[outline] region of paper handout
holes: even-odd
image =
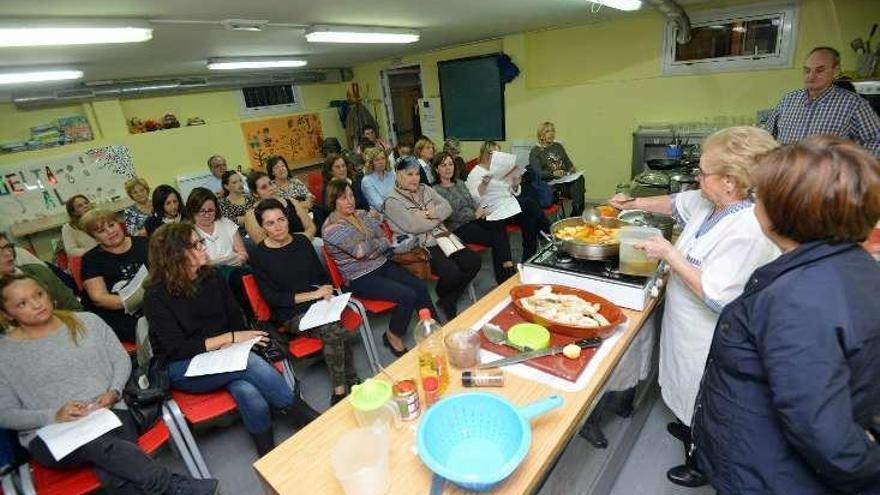
[[[55,459],[60,460],[75,450],[89,442],[122,425],[118,417],[108,409],[101,408],[78,420],[47,425],[39,429],[36,433],[44,442]]]
[[[228,346],[215,350],[198,354],[192,358],[184,376],[190,377],[214,374],[244,370],[247,366],[247,362],[251,348],[259,341],[259,338],[254,338],[247,341],[232,344]]]
[[[583,173],[578,171],[579,172],[572,173],[559,178],[548,181],[548,184],[553,185],[566,183],[571,182],[577,179],[583,175]]]
[[[310,306],[306,313],[300,321],[299,326],[300,331],[311,329],[326,324],[335,322],[340,320],[342,313],[350,299],[352,293],[343,293],[328,300],[321,299]]]
[[[521,175],[524,171],[526,167],[521,167],[516,164],[516,155],[509,153],[498,151],[492,152],[489,170],[493,177],[499,180],[508,180],[508,176],[516,171]]]

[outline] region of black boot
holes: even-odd
[[[216,495],[219,491],[219,482],[215,479],[195,479],[187,476],[176,474],[172,474],[168,490],[163,493],[170,495]]]
[[[700,472],[696,464],[694,445],[688,441],[688,447],[686,450],[686,455],[685,464],[674,467],[667,471],[667,478],[673,483],[682,486],[692,488],[703,486],[707,484],[707,480],[704,474]]]
[[[293,404],[280,410],[283,415],[291,419],[295,427],[299,429],[305,426],[321,415],[315,410],[296,393]]]
[[[671,435],[685,444],[686,452],[690,443],[690,428],[679,421],[667,423],[667,430]]]
[[[252,439],[254,443],[258,456],[262,457],[271,451],[275,447],[273,429],[270,425],[268,429],[262,432],[250,433]]]
[[[608,441],[601,429],[602,417],[607,406],[610,397],[607,392],[602,397],[579,432],[579,435],[590,443],[594,447],[600,449],[604,449],[608,447]]]

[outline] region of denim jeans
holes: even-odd
[[[172,387],[191,393],[206,393],[225,387],[233,397],[240,411],[246,430],[251,433],[261,433],[272,427],[270,406],[279,409],[292,405],[294,398],[293,393],[281,374],[270,364],[252,352],[248,358],[246,370],[193,377],[184,376],[191,359],[175,361],[168,366],[169,377]]]
[[[111,410],[123,422],[121,426],[80,447],[57,462],[46,445],[40,437],[35,437],[28,445],[27,451],[41,464],[52,469],[73,469],[88,465],[94,465],[98,477],[106,491],[111,494],[163,494],[167,492],[172,474],[162,465],[148,456],[137,444],[136,427],[128,410]]]

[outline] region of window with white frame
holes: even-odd
[[[700,11],[690,14],[692,36],[690,42],[683,44],[676,43],[677,25],[668,21],[664,37],[663,74],[693,74],[791,67],[793,60],[798,7],[792,4],[765,4],[726,9]]]

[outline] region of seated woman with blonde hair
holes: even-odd
[[[0,278],[0,315],[5,331],[0,338],[0,427],[18,431],[19,441],[37,462],[52,469],[73,469],[92,465],[104,489],[111,494],[175,494],[214,495],[219,484],[213,479],[198,480],[172,473],[160,463],[147,456],[137,444],[138,434],[137,427],[122,399],[122,391],[131,373],[131,360],[112,331],[103,320],[91,313],[73,313],[56,310],[46,289],[29,276],[14,275]],[[59,459],[55,457],[38,433],[39,429],[48,425],[76,421],[101,408],[108,408],[122,424]]]
[[[126,227],[126,231],[131,235],[146,235],[145,224],[148,218],[152,215],[153,211],[152,203],[150,199],[150,189],[146,180],[139,177],[126,181],[125,186],[126,193],[134,203],[130,206],[122,210],[121,214]]]

